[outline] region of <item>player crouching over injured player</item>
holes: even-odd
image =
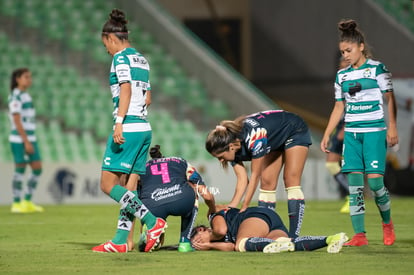
[[[193,247],[197,250],[209,250],[232,251],[246,252],[247,251],[261,251],[265,253],[275,253],[291,251],[309,251],[327,247],[327,253],[337,253],[341,251],[343,244],[349,239],[344,232],[329,236],[304,236],[293,238],[288,237],[288,232],[279,215],[271,209],[260,207],[250,207],[241,213],[238,208],[223,209],[210,216],[210,222],[211,228],[202,225],[194,228],[192,232],[191,239]]]

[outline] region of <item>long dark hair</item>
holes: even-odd
[[[160,150],[160,145],[155,145],[154,147],[150,148],[150,152],[149,152],[152,159],[158,158],[162,158],[164,157]]]
[[[102,31],[102,36],[107,36],[111,33],[113,33],[118,39],[123,40],[128,40],[128,30],[126,25],[128,21],[126,20],[124,12],[118,9],[113,9],[109,15],[109,18],[104,25]]]
[[[18,78],[19,78],[25,73],[29,72],[29,69],[27,68],[18,68],[13,71],[11,75],[11,81],[10,86],[11,92],[18,86],[17,79]]]
[[[348,42],[355,43],[359,44],[357,45],[364,44],[364,48],[363,53],[366,58],[371,58],[372,56],[369,45],[368,45],[366,41],[365,36],[362,31],[358,28],[358,25],[356,21],[352,19],[342,19],[338,24],[338,28],[340,32],[339,38],[339,42]]]
[[[211,154],[219,154],[223,152],[228,151],[231,143],[236,142],[240,135],[243,127],[244,119],[245,121],[245,116],[241,116],[233,120],[225,120],[221,121],[219,125],[216,126],[216,128],[210,131],[206,139],[205,147],[207,151]],[[227,166],[227,162],[223,160],[222,165],[225,169]]]

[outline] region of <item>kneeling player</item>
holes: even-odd
[[[138,188],[139,198],[153,214],[166,220],[169,215],[181,217],[181,229],[178,250],[182,252],[194,251],[190,243],[190,236],[198,211],[198,193],[202,196],[204,200],[209,207],[209,213],[216,213],[215,206],[214,197],[208,190],[204,184],[201,177],[195,169],[184,159],[177,157],[164,157],[160,150],[160,146],[156,145],[150,149],[151,160],[147,161],[145,175],[141,175],[141,179]],[[133,244],[131,234],[128,243]],[[142,242],[139,246],[145,246]]]

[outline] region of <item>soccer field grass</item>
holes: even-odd
[[[0,274],[168,274],[350,274],[413,274],[414,264],[414,198],[392,198],[392,215],[396,229],[397,241],[393,246],[387,247],[382,244],[382,232],[380,219],[376,207],[371,199],[367,200],[366,227],[369,245],[365,247],[345,247],[340,254],[328,254],[325,249],[309,252],[294,252],[278,254],[248,253],[208,251],[187,253],[163,250],[151,253],[142,253],[135,251],[125,254],[109,254],[93,253],[90,248],[111,238],[114,234],[119,207],[115,204],[111,205],[61,205],[45,206],[45,213],[25,214],[11,214],[8,206],[0,206]],[[349,216],[339,213],[341,201],[307,201],[301,235],[327,235],[343,231],[351,237],[353,233]],[[169,217],[165,245],[177,245],[179,234],[179,218]],[[287,217],[286,202],[282,201],[278,203],[278,211],[286,224]],[[198,219],[200,223],[206,223],[206,208],[202,207]]]

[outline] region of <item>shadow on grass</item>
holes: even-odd
[[[96,243],[77,242],[64,242],[64,244],[65,244],[78,247],[78,248],[87,249],[91,249],[95,246],[100,245]],[[159,250],[169,251],[173,251],[178,249],[178,245],[165,245],[167,246],[162,246]]]

